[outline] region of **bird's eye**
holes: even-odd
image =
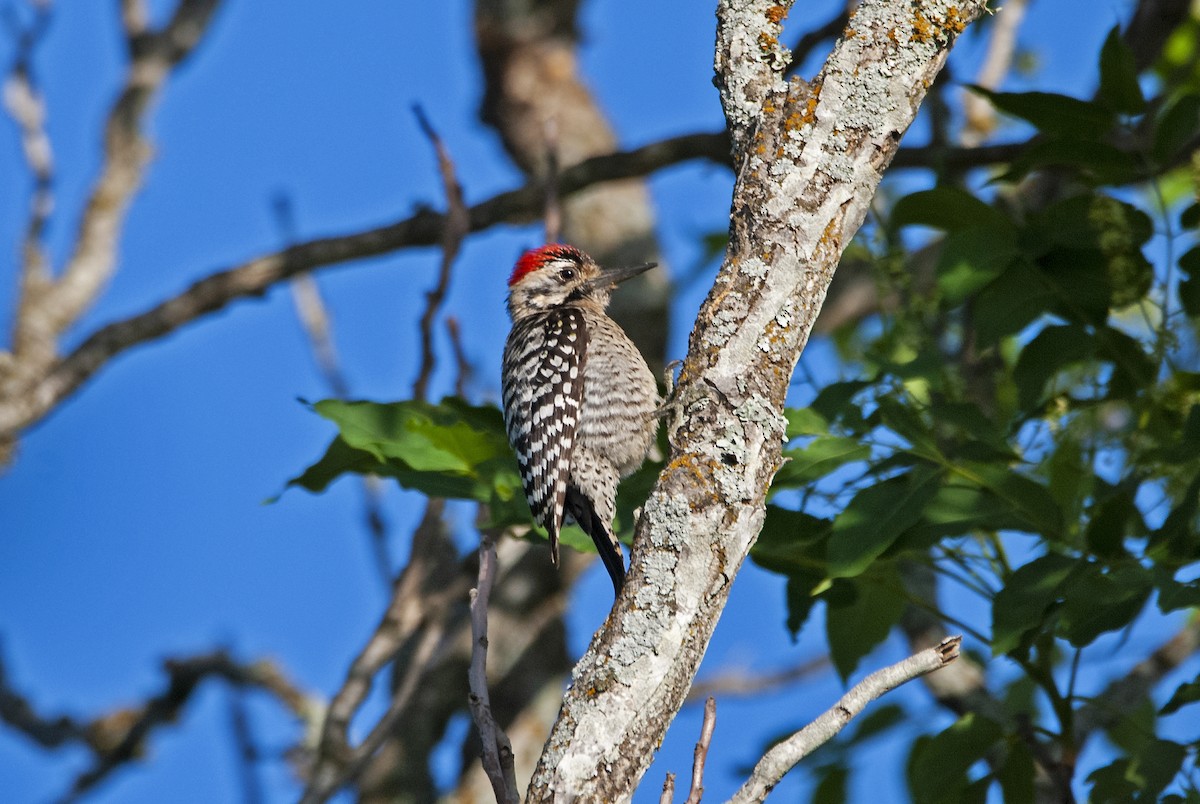
[[[569,268],[565,268],[559,271],[559,276],[561,280],[565,281],[569,281],[575,277],[575,273],[574,269]]]

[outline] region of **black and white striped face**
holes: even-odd
[[[513,319],[569,304],[591,300],[598,302],[602,308],[607,302],[609,287],[599,287],[593,282],[602,275],[599,266],[583,252],[571,246],[552,244],[525,253],[517,263],[509,281],[508,309]]]

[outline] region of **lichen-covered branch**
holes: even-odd
[[[625,800],[635,788],[690,686],[736,575],[763,523],[766,491],[779,464],[785,424],[782,410],[792,371],[812,327],[841,252],[861,224],[878,183],[956,36],[983,11],[983,3],[864,1],[812,86],[782,77],[787,62],[777,38],[787,6],[752,0],[725,0],[718,8],[717,81],[731,130],[737,176],[732,205],[730,243],[722,268],[693,328],[670,423],[671,456],[638,522],[630,578],[614,609],[579,664],[529,791],[531,803],[570,795],[589,800]]]

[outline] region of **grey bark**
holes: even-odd
[[[716,73],[739,167],[731,213],[730,245],[718,277],[696,320],[675,401],[670,460],[646,504],[637,530],[632,569],[623,594],[578,666],[528,793],[528,801],[628,800],[683,701],[728,596],[731,583],[762,526],[767,488],[779,464],[785,424],[782,410],[792,371],[809,335],[842,250],[859,227],[883,172],[958,33],[983,11],[983,3],[870,1],[862,4],[813,85],[783,79],[788,56],[777,40],[787,6],[756,0],[724,0],[718,7]]]

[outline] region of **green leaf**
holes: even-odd
[[[763,527],[750,553],[752,559],[765,569],[787,575],[799,570],[816,573],[824,578],[824,544],[832,530],[832,522],[803,512],[785,509],[775,505],[768,505]]]
[[[1109,327],[1101,327],[1091,331],[1078,324],[1045,327],[1022,351],[1012,374],[1019,390],[1019,402],[1023,410],[1036,411],[1047,397],[1046,384],[1061,372],[1076,364],[1097,361],[1110,362],[1114,367],[1108,383],[1108,398],[1132,398],[1153,380],[1156,365],[1136,339]]]
[[[529,523],[530,515],[521,488],[516,462],[505,435],[502,414],[493,406],[476,407],[451,397],[436,405],[414,400],[386,404],[329,400],[317,403],[312,409],[338,426],[339,433],[321,459],[287,483],[317,492],[345,473],[372,474],[394,478],[403,486],[435,497],[470,499],[489,504],[490,526]],[[590,539],[567,534],[566,541],[590,544]]]
[[[892,396],[881,396],[877,401],[879,415],[882,422],[911,445],[913,454],[932,462],[940,462],[944,459],[935,436],[929,424],[921,414],[920,408],[909,399],[898,399]]]
[[[810,799],[810,804],[843,804],[847,798],[847,785],[849,773],[845,767],[841,766],[826,768]]]
[[[849,463],[867,460],[871,454],[871,449],[856,439],[832,436],[816,438],[802,449],[784,451],[782,456],[789,460],[777,472],[772,484],[773,490],[806,486]]]
[[[825,418],[811,408],[789,408],[784,411],[788,421],[786,436],[789,440],[800,436],[817,435],[825,435],[828,431],[828,423]]]
[[[975,483],[1006,503],[1014,519],[1022,524],[1013,528],[1041,534],[1049,540],[1061,539],[1063,528],[1063,518],[1061,510],[1047,488],[1039,482],[1017,473],[1005,464],[964,462],[955,465],[952,470],[956,478]]]
[[[1200,608],[1200,578],[1185,582],[1176,581],[1174,577],[1175,572],[1168,567],[1160,564],[1154,567],[1155,583],[1158,589],[1157,602],[1159,608],[1164,614],[1175,610],[1184,609]]]
[[[1002,766],[997,774],[998,779],[1003,795],[1003,802],[1035,802],[1035,785],[1036,769],[1034,759],[1023,739],[1009,739]]]
[[[936,267],[937,285],[945,303],[953,308],[997,278],[1012,264],[1020,258],[1022,253],[1018,245],[1016,234],[1010,227],[996,227],[974,226],[955,231],[945,237]]]
[[[1200,679],[1196,679],[1179,686],[1168,701],[1158,713],[1164,716],[1172,714],[1187,705],[1200,701]]]
[[[1149,573],[1138,564],[1130,562],[1107,570],[1095,564],[1080,562],[1081,572],[1077,572],[1063,587],[1062,596],[1064,602],[1060,620],[1063,634],[1075,647],[1083,647],[1090,644],[1103,633],[1124,628],[1136,618],[1148,600],[1152,587]]]
[[[1042,92],[1004,93],[990,91],[977,86],[970,86],[971,90],[985,97],[998,109],[1027,121],[1045,133],[1100,139],[1110,130],[1115,121],[1111,112],[1102,105],[1059,94]]]
[[[926,505],[934,496],[940,484],[941,472],[917,470],[886,480],[859,491],[835,521],[828,548],[830,577],[852,577],[860,574],[906,530],[920,520]]]
[[[1012,505],[986,489],[973,484],[948,481],[939,487],[935,495],[925,506],[921,522],[908,530],[896,543],[897,548],[908,550],[926,549],[944,538],[965,536],[977,531],[993,532],[1001,529],[1021,530],[1028,529],[1027,521],[1013,510]]]
[[[898,623],[905,606],[905,598],[900,591],[901,583],[894,565],[875,568],[870,574],[851,580],[837,579],[823,597],[826,603],[826,631],[832,661],[844,683],[853,673],[861,659],[885,640],[893,627]]]
[[[1110,31],[1103,45],[1100,56],[1100,92],[1104,99],[1115,111],[1128,114],[1140,114],[1145,108],[1146,104],[1139,84],[1136,64],[1133,52],[1120,36],[1119,26],[1114,26]]]
[[[1096,555],[1108,558],[1115,558],[1125,555],[1124,541],[1128,532],[1128,527],[1136,512],[1133,495],[1130,490],[1122,490],[1104,499],[1096,506],[1085,530],[1085,539],[1089,550]]]
[[[1031,341],[1022,350],[1013,371],[1013,378],[1019,390],[1019,403],[1022,409],[1033,412],[1046,398],[1046,384],[1068,366],[1094,357],[1097,351],[1096,338],[1080,325],[1047,326]]]
[[[1152,153],[1158,165],[1167,166],[1187,147],[1200,128],[1200,94],[1192,93],[1184,94],[1165,108],[1158,118],[1154,136]]]
[[[1195,534],[1195,525],[1200,504],[1200,473],[1197,473],[1167,516],[1162,526],[1152,534],[1147,547],[1147,554],[1156,560],[1169,566],[1180,566],[1200,558],[1200,543]]]
[[[1187,748],[1183,745],[1167,740],[1155,739],[1147,742],[1128,769],[1126,775],[1139,788],[1137,798],[1139,802],[1156,802],[1160,794],[1171,782],[1179,772],[1187,755]]]
[[[965,800],[971,783],[967,774],[971,767],[986,757],[1003,735],[1002,729],[996,722],[975,713],[968,713],[938,735],[915,745],[907,767],[908,785],[915,804],[938,804]]]
[[[857,725],[849,741],[853,743],[866,740],[883,733],[905,722],[907,718],[904,709],[897,704],[881,704],[876,706],[855,721]]]
[[[862,414],[860,408],[852,400],[859,392],[871,386],[872,383],[865,380],[855,380],[832,383],[821,390],[810,406],[811,410],[828,422],[847,420],[853,424],[862,421]]]
[[[1196,229],[1200,228],[1200,202],[1196,202],[1185,208],[1180,214],[1180,224],[1183,229]]]
[[[1178,294],[1182,307],[1187,314],[1193,318],[1200,317],[1200,246],[1195,246],[1179,258],[1179,266],[1184,277],[1178,284]]]
[[[1060,587],[1078,563],[1073,559],[1054,553],[1049,553],[1015,570],[992,601],[992,655],[1005,654],[1019,647],[1027,635],[1044,628],[1047,611],[1061,598]]]
[[[328,485],[341,476],[348,473],[363,474],[382,474],[385,469],[384,464],[368,452],[351,447],[338,436],[330,444],[323,456],[299,475],[289,480],[287,486],[298,486],[314,493],[322,492]]]
[[[1010,234],[1016,233],[1011,222],[1004,214],[975,195],[958,187],[945,186],[910,194],[897,201],[893,209],[890,224],[896,228],[908,225],[923,225],[951,232],[968,228],[981,228],[1001,231]]]
[[[1032,172],[1049,168],[1073,169],[1078,177],[1097,185],[1122,185],[1137,180],[1143,173],[1141,157],[1134,153],[1124,151],[1108,143],[1087,138],[1090,133],[1082,130],[1075,134],[1051,135],[1036,141],[1022,150],[1019,156],[1010,163],[1006,172],[997,179],[1011,183],[1019,181]]]
[[[832,522],[802,512],[787,510],[775,505],[768,505],[763,529],[751,551],[751,558],[765,569],[785,575],[787,579],[787,628],[794,637],[803,626],[817,600],[816,594],[826,584],[825,545],[832,527]]]
[[[332,400],[318,401],[313,410],[337,425],[343,439],[352,447],[366,451],[382,460],[393,458],[401,460],[409,468],[418,472],[441,472],[466,473],[484,461],[511,453],[504,431],[502,416],[496,407],[478,408],[448,398],[440,406],[413,400],[386,404]]]
[[[1040,271],[1028,260],[1020,259],[1013,262],[992,282],[980,290],[972,307],[972,324],[977,334],[980,346],[993,346],[1003,337],[1016,334],[1058,304],[1059,297]]]
[[[1092,785],[1088,800],[1094,802],[1133,802],[1140,786],[1131,779],[1131,761],[1127,758],[1118,758],[1109,764],[1094,771],[1086,778]]]

